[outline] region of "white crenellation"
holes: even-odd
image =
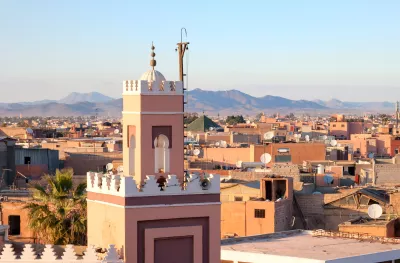
[[[72,245],[66,245],[65,250],[65,251],[62,257],[64,259],[62,260],[72,261],[76,261],[78,258],[74,249],[74,246]]]
[[[87,172],[87,191],[89,192],[100,193],[123,197],[138,196],[174,195],[201,194],[220,194],[220,176],[216,174],[206,176],[209,182],[208,187],[204,188],[201,186],[201,182],[204,178],[197,175],[191,175],[188,181],[185,185],[178,180],[176,175],[168,175],[166,182],[162,192],[159,184],[157,182],[156,176],[152,175],[147,175],[143,185],[144,186],[138,187],[133,176],[107,175],[100,173]],[[103,178],[107,176],[107,180]]]
[[[35,250],[33,244],[28,244],[24,246],[24,251],[23,249],[22,254],[20,258],[23,261],[32,261],[36,259],[37,259],[38,255]]]
[[[141,94],[150,95],[183,95],[183,85],[181,81],[157,81],[149,82],[146,80],[125,80],[123,83],[123,95],[137,95]]]
[[[45,245],[44,251],[42,255],[41,254],[41,259],[47,261],[53,261],[57,259],[56,253],[55,252],[53,248],[53,245]]]
[[[3,249],[2,253],[0,257],[0,262],[3,261],[11,261],[9,262],[16,260],[17,256],[15,255],[14,248],[13,249],[12,244],[5,244],[4,248]]]
[[[12,244],[5,244],[2,253],[0,257],[0,262],[26,262],[24,263],[33,262],[37,263],[40,262],[50,262],[71,263],[75,263],[79,262],[86,263],[123,263],[124,261],[120,259],[120,257],[114,245],[110,245],[105,256],[103,260],[100,260],[93,246],[89,246],[86,251],[82,258],[76,256],[75,250],[73,245],[67,245],[64,252],[62,256],[58,259],[56,253],[54,252],[53,245],[46,245],[43,253],[41,256],[34,248],[34,244],[26,245],[19,259],[15,254]]]
[[[98,261],[98,257],[96,251],[95,252],[95,247],[93,245],[89,245],[86,250],[83,257],[83,261],[86,262],[96,262]]]

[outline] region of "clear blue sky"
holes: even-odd
[[[121,81],[125,79],[136,79],[149,68],[149,56],[151,41],[155,42],[158,68],[169,80],[177,79],[178,68],[175,45],[180,39],[180,27],[187,27],[190,44],[189,63],[189,89],[199,88],[213,90],[238,89],[255,96],[274,95],[295,99],[326,99],[335,98],[350,101],[400,100],[400,1],[339,0],[325,1],[318,0],[264,1],[213,0],[191,1],[161,0],[157,1],[89,0],[0,0],[0,91],[12,90],[3,94],[0,102],[25,101],[44,99],[58,99],[73,91],[83,92],[98,91],[110,96],[119,97],[122,91]]]

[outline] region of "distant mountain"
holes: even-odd
[[[395,104],[396,103],[386,102],[388,101],[380,102],[344,102],[337,99],[333,99],[326,101],[318,100],[314,100],[314,102],[319,104],[320,105],[328,108],[337,109],[358,109],[366,111],[377,111],[394,110]]]
[[[394,103],[386,102],[345,102],[335,99],[327,101],[317,100],[313,101],[303,100],[292,100],[277,96],[273,96],[269,95],[261,97],[254,97],[238,90],[216,91],[209,91],[198,89],[189,91],[186,99],[188,103],[185,107],[185,111],[202,113],[204,111],[208,114],[214,115],[219,114],[223,116],[235,114],[254,115],[261,112],[270,113],[274,113],[278,112],[284,114],[291,112],[295,113],[306,112],[312,115],[321,114],[326,114],[338,112],[344,113],[379,112],[389,112],[394,110]],[[122,106],[122,99],[114,99],[98,92],[84,93],[77,93],[75,92],[58,101],[54,100],[47,100],[30,102],[12,103],[0,103],[0,116],[18,116],[21,114],[24,116],[85,116],[97,114],[101,116],[121,116]]]
[[[189,92],[188,99],[187,110],[200,112],[205,111],[208,113],[213,113],[230,114],[243,112],[247,114],[252,113],[257,113],[262,111],[275,110],[286,110],[305,109],[310,110],[325,109],[326,107],[315,102],[304,100],[291,100],[281,97],[268,95],[263,97],[254,97],[237,90],[219,91],[207,91],[199,89],[195,89]]]
[[[67,104],[55,102],[46,103],[37,105],[30,105],[19,103],[13,103],[9,104],[5,107],[0,107],[0,116],[18,116],[22,113],[22,116],[83,116],[93,115],[92,116],[97,114],[101,116],[120,116],[122,108],[122,99],[116,99],[110,101],[98,103],[84,102],[80,102],[73,104]]]
[[[58,103],[67,104],[75,104],[81,102],[85,102],[98,103],[107,102],[113,100],[113,98],[107,96],[97,92],[83,93],[73,92],[64,98],[58,101]]]

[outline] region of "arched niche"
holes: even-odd
[[[156,136],[153,143],[155,151],[154,157],[155,159],[155,170],[154,168],[155,173],[164,173],[169,172],[169,167],[170,153],[169,144],[170,144],[169,140],[167,136],[163,134],[159,134],[161,135]]]

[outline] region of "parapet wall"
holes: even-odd
[[[374,184],[377,185],[393,184],[397,184],[398,182],[398,175],[400,171],[400,164],[376,164],[374,168],[375,174]]]
[[[104,258],[100,259],[97,254],[93,246],[88,247],[85,253],[82,257],[77,256],[73,245],[67,245],[63,252],[60,256],[53,247],[53,245],[45,245],[43,252],[36,251],[34,244],[26,245],[22,252],[17,253],[15,252],[12,244],[6,244],[3,249],[2,253],[0,257],[0,262],[53,262],[76,263],[80,262],[85,263],[101,263],[99,262],[108,263],[123,263],[114,245],[110,245],[108,248]]]
[[[123,82],[123,95],[137,95],[141,94],[148,95],[183,95],[183,83],[180,81],[159,81],[149,82],[145,80],[127,80]]]
[[[206,179],[196,175],[191,175],[186,185],[178,181],[176,175],[169,175],[166,179],[165,187],[161,188],[157,182],[155,175],[149,175],[142,186],[138,186],[134,178],[129,176],[112,175],[100,173],[88,172],[87,175],[87,191],[89,192],[100,193],[124,197],[145,196],[174,195],[212,194],[220,194],[220,176],[216,174],[210,174]],[[201,185],[205,182],[206,185]]]

